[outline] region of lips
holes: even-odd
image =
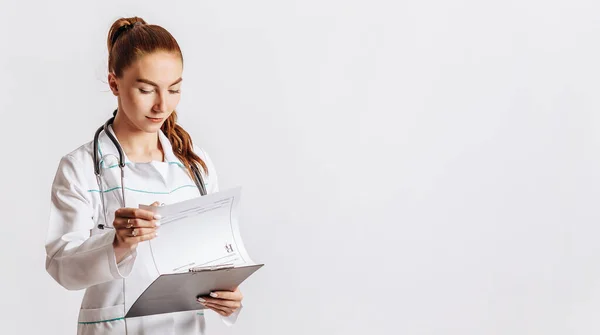
[[[154,118],[146,116],[146,118],[153,122],[160,122],[164,119],[162,118]]]

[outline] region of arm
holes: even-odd
[[[71,156],[65,156],[61,160],[52,185],[50,215],[46,243],[46,270],[59,284],[70,290],[78,290],[127,276],[131,270],[136,256],[135,251],[118,264],[116,260],[113,245],[115,238],[115,230],[107,229],[105,233],[90,236],[90,231],[94,226],[93,211],[90,194],[82,170],[84,165],[77,161]]]

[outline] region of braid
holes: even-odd
[[[193,145],[191,137],[181,126],[176,123],[177,119],[177,115],[174,110],[164,123],[161,128],[169,140],[173,148],[173,152],[179,160],[181,160],[191,177],[193,173],[191,169],[193,165],[200,165],[207,176],[208,174],[208,169],[205,163],[194,151]]]

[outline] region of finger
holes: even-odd
[[[204,303],[208,303],[215,306],[224,307],[222,308],[236,309],[240,307],[241,305],[240,301],[232,300],[215,299],[207,297],[203,297]],[[202,301],[198,300],[199,301],[202,303]]]
[[[129,229],[119,229],[117,232],[123,236],[132,237],[138,237],[150,234],[155,234],[156,232],[156,228],[133,228]]]
[[[159,207],[161,204],[160,202],[156,201],[154,202],[149,206]]]
[[[147,234],[139,236],[131,237],[133,236],[121,236],[121,237],[125,243],[130,244],[135,244],[153,239],[157,237],[157,233],[149,233],[151,234]]]
[[[230,291],[218,291],[212,292],[211,291],[210,296],[201,297],[208,301],[212,303],[220,304],[226,301],[232,302],[236,302],[238,303],[242,301],[243,297],[240,291],[237,290],[232,292]]]
[[[113,224],[116,229],[144,228],[154,228],[160,226],[160,222],[157,220],[148,220],[133,218],[125,218],[119,217],[115,218]]]
[[[233,310],[232,309],[208,303],[204,303],[205,306],[216,312],[220,314],[220,315],[227,316],[231,315],[233,312]]]
[[[217,291],[211,292],[210,296],[214,298],[229,300],[233,300],[240,301],[244,298],[243,297],[241,293],[237,288],[235,291]]]
[[[151,220],[160,220],[161,216],[150,211],[138,208],[120,208],[115,211],[115,217],[124,218],[137,218],[146,220],[150,221]]]

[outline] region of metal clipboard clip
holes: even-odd
[[[188,270],[190,272],[196,272],[211,271],[225,269],[229,269],[234,268],[234,267],[233,263],[227,263],[229,264],[224,264],[208,266],[193,267]]]

